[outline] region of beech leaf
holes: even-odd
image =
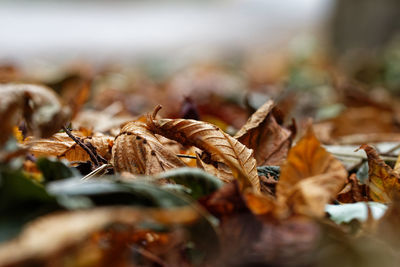
[[[158,178],[163,179],[167,179],[172,180],[178,184],[184,185],[185,187],[189,188],[191,192],[191,196],[195,199],[208,195],[219,189],[223,184],[218,178],[210,174],[199,169],[193,168],[186,168],[181,168],[167,171],[159,175]]]
[[[150,175],[155,174],[172,169],[187,166],[171,151],[162,145],[157,137],[150,131],[146,127],[146,125],[140,122],[129,122],[121,129],[121,133],[116,137],[112,151],[112,164],[115,170],[119,172],[126,171],[135,174],[141,174]]]
[[[243,183],[249,183],[256,191],[260,191],[260,185],[256,167],[256,161],[253,156],[253,151],[235,139],[224,132],[216,126],[212,124],[200,121],[183,119],[163,119],[155,120],[155,115],[159,109],[158,107],[151,117],[149,114],[147,123],[152,131],[156,133],[177,141],[185,145],[195,146],[203,150],[211,156],[211,160],[224,163],[230,167],[233,172],[233,177],[241,177]]]
[[[231,182],[233,179],[232,173],[228,166],[222,163],[216,162],[214,163],[217,164],[217,167],[211,164],[205,163],[197,153],[196,155],[196,159],[197,167],[217,177],[224,182]]]
[[[254,150],[254,155],[258,166],[271,165],[281,165],[286,157],[292,141],[292,133],[288,130],[278,124],[272,112],[274,105],[272,99],[263,105],[250,117],[246,123],[237,133],[234,137],[249,148]]]
[[[65,133],[57,133],[47,139],[40,139],[36,140],[29,137],[24,143],[30,153],[37,157],[42,157],[53,156],[70,161],[85,162],[91,159],[86,151],[74,141]],[[114,137],[101,135],[88,137],[82,136],[79,131],[73,131],[72,134],[73,134],[81,139],[83,143],[92,145],[96,150],[99,155],[108,160],[111,158],[111,150],[113,143]]]

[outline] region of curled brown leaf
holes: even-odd
[[[216,126],[209,123],[194,120],[178,119],[163,119],[155,120],[155,115],[159,109],[156,109],[152,116],[148,116],[147,123],[152,131],[156,133],[177,141],[184,145],[195,146],[201,149],[210,155],[212,161],[221,162],[229,166],[233,172],[233,177],[241,177],[243,183],[247,183],[257,191],[260,191],[260,186],[259,179],[256,167],[256,161],[253,156],[253,151],[242,144],[237,140],[224,132]]]
[[[254,150],[254,155],[258,166],[271,165],[281,165],[286,157],[292,141],[292,133],[287,129],[278,124],[273,114],[274,102],[270,100],[260,107],[249,119],[246,123],[237,133],[234,137],[249,148]]]
[[[368,198],[365,193],[365,185],[363,185],[359,183],[355,173],[354,173],[352,174],[351,174],[346,185],[343,189],[338,195],[337,198],[339,202],[344,203],[352,203],[359,202],[368,201]]]
[[[119,136],[116,137],[112,151],[112,164],[117,172],[127,171],[136,174],[143,174],[150,175],[159,173],[174,168],[186,166],[174,153],[164,146],[161,143],[157,137],[152,132],[147,129],[146,125],[140,122],[130,122],[123,127]]]

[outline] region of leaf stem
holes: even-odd
[[[196,156],[187,155],[183,154],[176,154],[177,157],[185,158],[196,159]]]

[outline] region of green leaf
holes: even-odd
[[[276,180],[279,180],[280,172],[280,166],[259,166],[261,167],[257,167],[258,175],[261,176],[268,176],[268,175],[273,177],[275,181]]]
[[[172,207],[186,205],[190,203],[191,201],[183,196],[163,189],[158,186],[148,183],[136,181],[132,182],[123,182],[117,181],[112,177],[108,177],[99,179],[101,178],[83,181],[77,178],[66,179],[49,183],[47,187],[48,192],[58,198],[63,198],[64,202],[68,198],[81,198],[85,197],[91,201],[95,206],[124,205],[134,205],[150,207]]]
[[[39,158],[36,163],[38,169],[42,172],[44,180],[47,182],[52,181],[59,180],[72,177],[80,175],[78,173],[78,172],[73,169],[68,167],[65,163],[56,159],[46,158]]]
[[[224,184],[221,180],[214,176],[201,170],[202,169],[184,167],[186,168],[179,168],[167,171],[158,175],[158,179],[168,179],[173,181],[190,189],[190,194],[194,199],[198,199],[202,197],[210,194],[218,190]]]
[[[185,186],[178,184],[164,184],[160,186],[162,189],[173,192],[186,194],[187,195],[191,195],[191,189],[190,189]]]
[[[356,175],[358,180],[362,183],[360,184],[364,184],[368,183],[369,174],[369,169],[368,162],[364,162],[357,171]]]
[[[60,208],[55,198],[49,195],[42,186],[26,177],[22,171],[18,170],[13,170],[3,166],[0,169],[0,242],[8,239],[18,234],[24,224],[29,221],[37,217]]]

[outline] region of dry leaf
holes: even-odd
[[[26,121],[28,127],[36,137],[48,137],[59,130],[68,120],[69,114],[69,109],[63,106],[55,93],[47,87],[30,84],[19,84],[9,83],[9,84],[0,84],[0,91],[1,95],[0,100],[0,145],[7,141],[12,131],[14,126],[18,124],[22,118]]]
[[[272,195],[268,194],[262,194],[250,192],[248,192],[242,195],[246,203],[247,207],[251,210],[253,214],[258,215],[267,215],[271,214],[278,208],[277,205],[276,199],[270,196]]]
[[[198,153],[197,155],[196,153],[196,159],[197,167],[219,178],[224,182],[231,182],[234,178],[230,169],[224,164],[216,161],[217,167],[213,166],[212,164],[208,164],[202,160]]]
[[[263,105],[251,116],[247,122],[238,132],[235,136],[235,138],[248,147],[254,150],[255,156],[254,154],[258,166],[273,165],[278,165],[282,164],[287,155],[289,149],[291,145],[292,137],[291,132],[278,124],[272,112],[274,105],[273,101],[269,100]]]
[[[174,153],[178,155],[182,155],[182,157],[181,157],[177,156],[188,166],[193,168],[197,167],[197,161],[194,157],[195,157],[197,152],[202,152],[197,148],[192,146],[190,147],[186,147],[175,141],[167,138],[163,136],[155,134],[155,135],[162,145],[169,150]],[[188,157],[183,157],[184,156],[190,156]]]
[[[400,245],[400,234],[399,230],[400,220],[400,202],[399,195],[395,195],[392,202],[382,218],[378,222],[378,223],[375,235],[385,242],[389,243],[396,252],[397,252]]]
[[[78,113],[89,98],[91,91],[91,79],[87,77],[87,75],[80,74],[76,73],[76,74],[69,75],[57,83],[60,88],[62,98],[65,102],[71,109],[72,113],[72,118],[74,118]]]
[[[91,129],[96,132],[109,133],[114,136],[118,134],[120,129],[122,125],[136,119],[135,117],[131,116],[119,116],[114,114],[109,110],[101,110],[103,111],[95,110],[84,110],[79,112],[72,122],[75,128],[85,127]]]
[[[394,114],[390,111],[370,106],[365,107],[349,108],[344,111],[338,116],[332,120],[334,124],[332,133],[333,137],[341,137],[354,134],[389,133],[398,132],[399,130],[395,123]]]
[[[396,161],[395,165],[393,169],[395,172],[400,173],[400,153]]]
[[[399,174],[396,172],[381,159],[376,151],[370,146],[366,145],[362,145],[360,148],[366,152],[368,158],[369,174],[369,184],[368,182],[369,190],[369,195],[371,199],[375,201],[384,203],[388,203],[392,201],[395,194],[400,192]]]
[[[58,133],[47,139],[42,139],[36,140],[29,137],[24,143],[25,147],[27,147],[29,152],[38,157],[54,156],[58,158],[64,158],[70,161],[85,162],[90,160],[89,154],[65,133]],[[85,144],[89,144],[95,148],[98,154],[107,160],[111,159],[111,150],[114,138],[110,136],[97,135],[95,136],[85,136],[79,131],[72,131],[72,134],[80,138]]]
[[[347,172],[341,162],[323,148],[310,127],[305,135],[290,151],[286,162],[281,168],[280,180],[277,186],[277,195],[280,205],[286,206],[293,212],[297,214],[305,214],[317,216],[323,216],[325,205],[332,199],[336,197],[337,193],[343,188],[347,177]]]
[[[176,119],[165,119],[155,120],[155,115],[158,110],[156,109],[152,116],[149,116],[147,124],[150,126],[151,130],[158,134],[177,141],[184,145],[196,146],[211,155],[211,160],[224,163],[230,167],[234,173],[241,172],[235,176],[240,175],[255,188],[256,191],[260,191],[260,185],[256,165],[256,161],[253,156],[253,151],[242,144],[234,138],[225,133],[216,126],[208,123],[194,120]]]
[[[253,251],[248,249],[251,248],[253,242],[259,238],[259,233],[262,225],[255,215],[250,212],[242,198],[241,191],[236,181],[225,185],[217,191],[203,199],[201,201],[204,207],[214,216],[219,219],[219,233],[221,245],[221,253],[220,257],[221,262],[217,262],[212,266],[250,266],[248,265],[240,265],[240,258],[242,258],[244,254],[249,254]]]
[[[112,159],[111,161],[115,170],[119,172],[126,171],[136,174],[143,174],[150,175],[159,173],[174,168],[186,166],[173,152],[163,146],[157,137],[150,131],[146,127],[146,125],[140,122],[130,122],[123,127],[119,136],[116,137],[112,151]]]
[[[370,143],[391,142],[400,142],[400,133],[370,133],[366,134],[356,134],[339,137],[340,138],[335,139],[335,143],[343,145],[355,144],[358,145],[365,143]]]
[[[368,201],[368,199],[365,195],[365,185],[363,185],[359,184],[358,180],[355,173],[352,173],[348,179],[349,180],[345,187],[343,189],[338,195],[337,198],[339,202],[344,203],[352,203],[359,202]]]
[[[190,224],[197,220],[199,215],[193,207],[185,207],[162,210],[152,209],[154,210],[137,209],[120,206],[122,207],[102,208],[96,208],[89,210],[67,212],[51,214],[40,218],[31,223],[20,235],[18,238],[0,245],[0,258],[1,266],[29,266],[20,263],[33,262],[40,260],[50,259],[69,248],[74,245],[79,245],[79,243],[88,238],[90,234],[103,229],[113,224],[128,225],[132,225],[150,221],[154,221],[168,225],[185,224]],[[64,264],[55,266],[64,266]]]
[[[303,255],[310,255],[313,251],[316,241],[319,237],[319,226],[308,218],[300,216],[294,217],[287,220],[278,221],[268,216],[260,216],[265,214],[270,215],[275,208],[275,204],[272,198],[264,195],[247,193],[243,202],[243,195],[238,188],[237,183],[234,182],[226,185],[202,201],[203,206],[220,221],[219,227],[222,252],[221,253],[221,262],[216,263],[216,266],[283,266],[298,266],[300,262],[308,258]]]

